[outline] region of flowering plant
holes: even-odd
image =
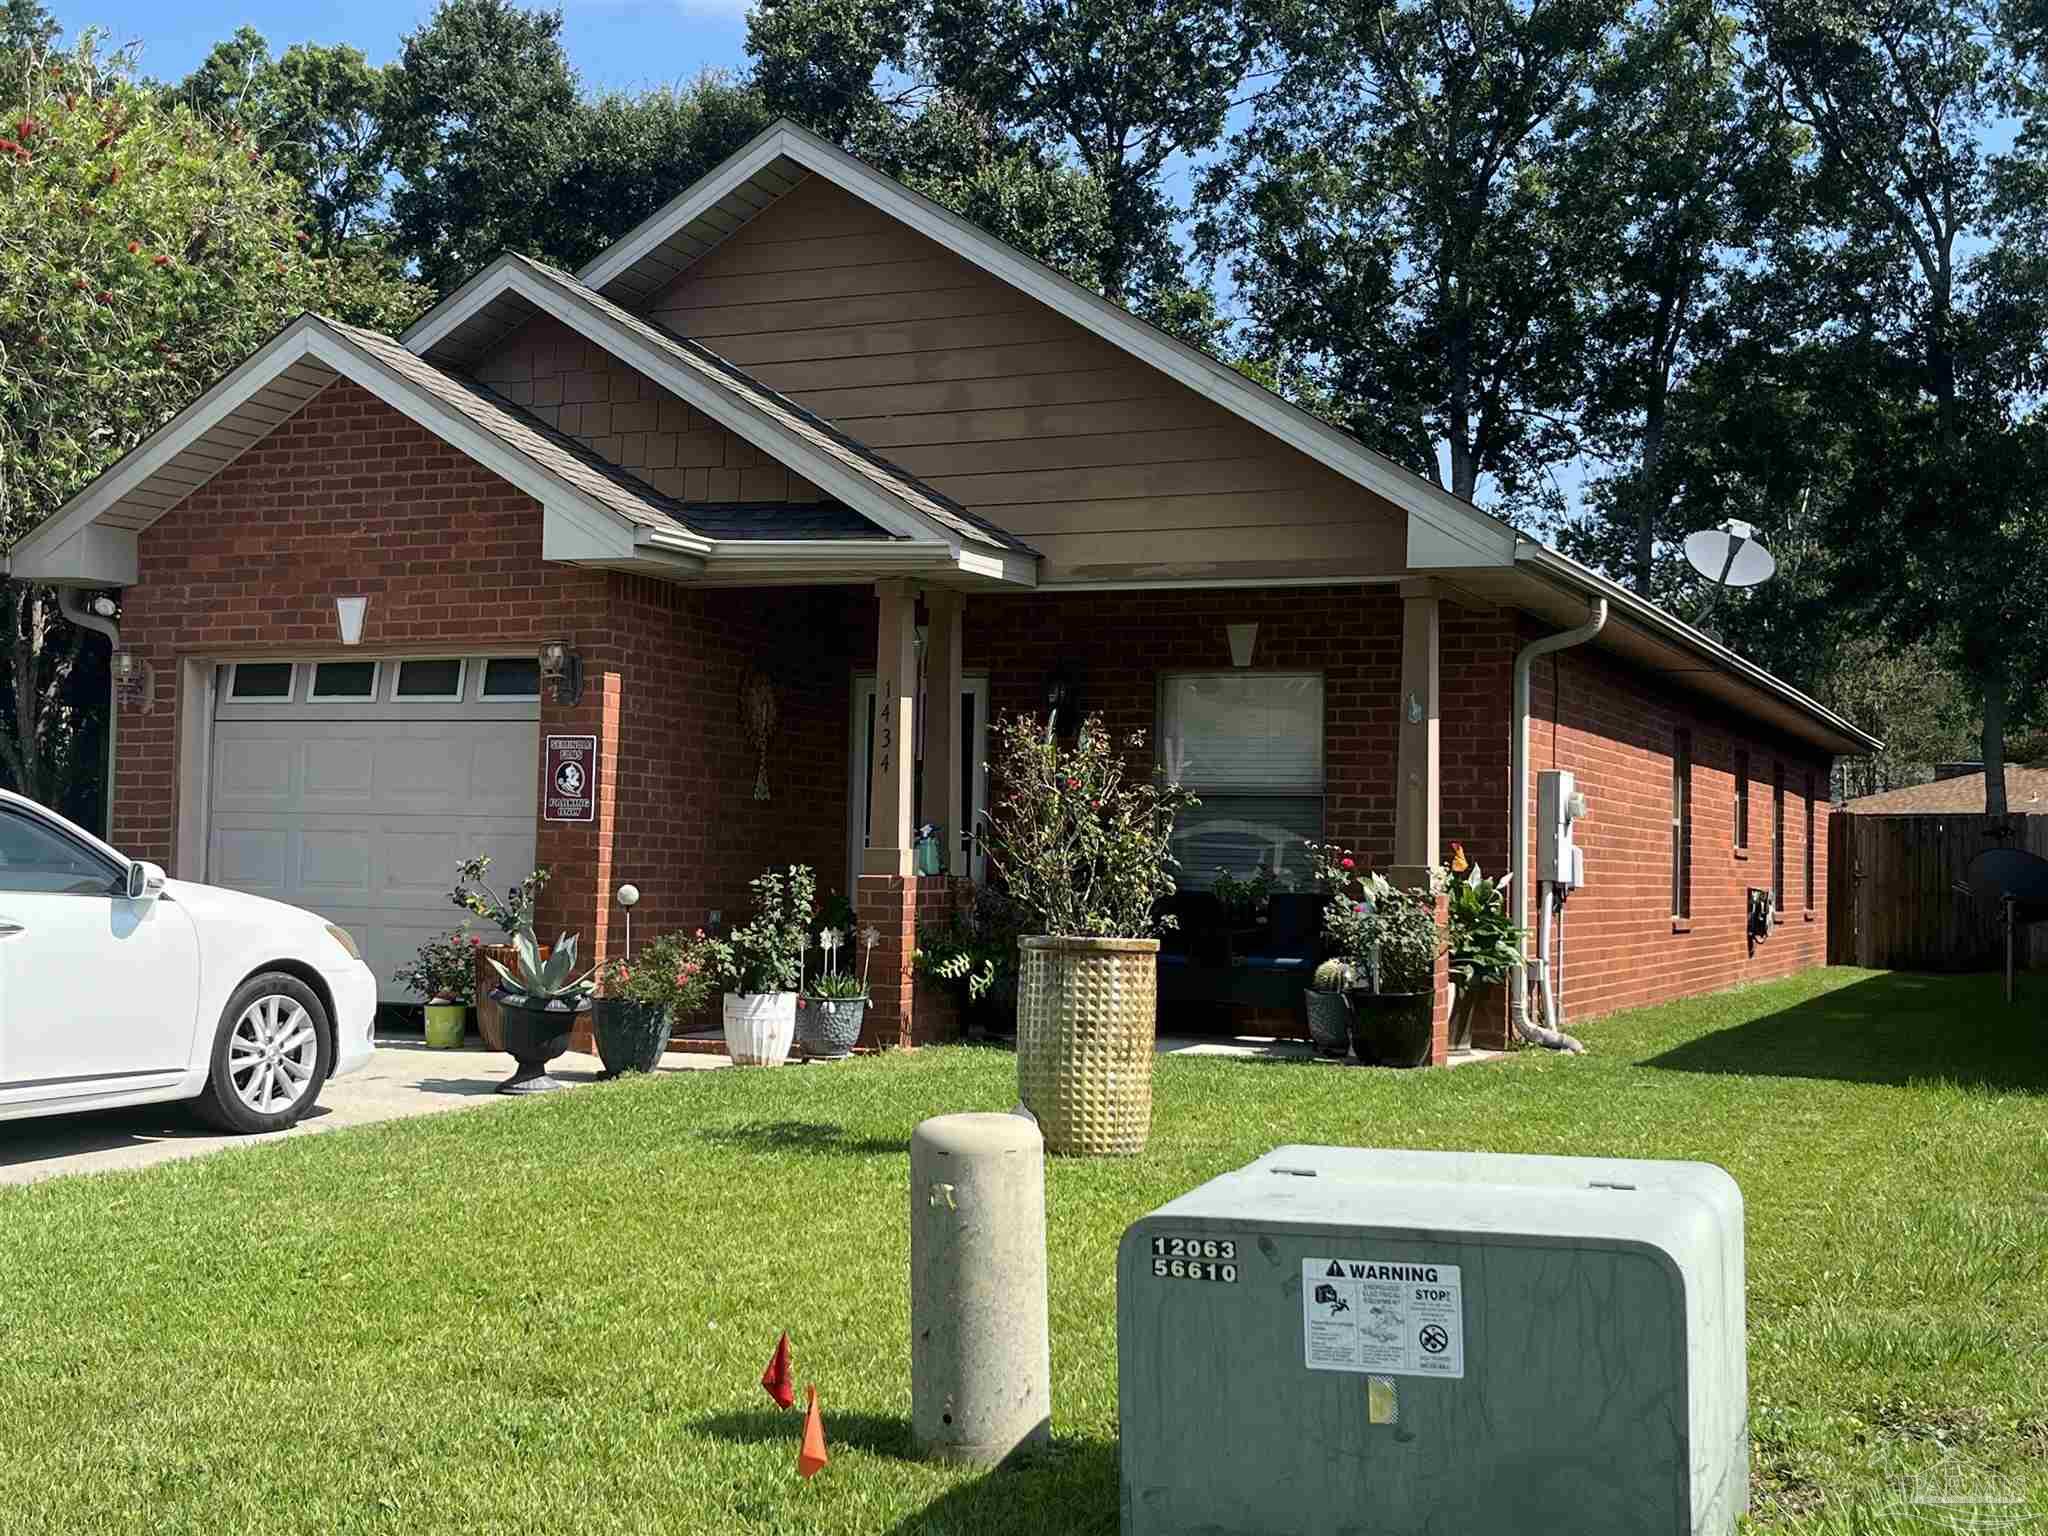
[[[1026,714],[997,721],[993,806],[987,813],[986,854],[1012,897],[1023,909],[1034,933],[1057,937],[1151,937],[1174,923],[1156,909],[1176,888],[1170,840],[1176,815],[1199,802],[1174,782],[1127,783],[1127,753],[1117,750],[1099,714],[1086,718],[1071,749],[1061,747],[1051,728]],[[1143,749],[1146,738],[1138,731],[1124,740],[1132,756]]]
[[[1449,900],[1449,937],[1452,974],[1460,988],[1500,983],[1522,960],[1528,930],[1509,921],[1505,898],[1512,878],[1509,872],[1490,878],[1466,858],[1462,845],[1453,842],[1446,887]]]
[[[803,989],[806,996],[817,999],[861,1000],[868,996],[868,972],[873,950],[880,941],[880,931],[871,925],[857,935],[848,930],[826,928],[817,935],[824,962],[823,968],[816,974],[808,978]],[[851,942],[858,942],[863,951],[861,970],[856,976],[849,962],[843,970],[840,965],[839,954]]]
[[[695,1012],[707,1001],[714,979],[706,951],[710,943],[699,929],[692,935],[679,931],[658,937],[642,946],[636,956],[610,958],[598,973],[599,996],[661,1006],[683,1015]]]
[[[799,989],[816,900],[814,874],[808,866],[791,865],[785,874],[770,870],[749,882],[755,908],[748,922],[721,939],[705,940],[703,961],[727,993],[760,994]]]
[[[420,946],[413,961],[397,971],[395,981],[428,1003],[451,1005],[473,1003],[475,997],[476,951],[482,941],[473,935],[458,930],[427,941]]]
[[[540,894],[552,876],[546,867],[537,867],[501,898],[486,882],[492,859],[480,855],[458,864],[456,880],[450,894],[452,903],[495,925],[509,936],[531,928]]]
[[[1330,897],[1324,912],[1324,931],[1333,946],[1378,993],[1426,992],[1431,987],[1436,959],[1445,947],[1445,932],[1436,919],[1436,898],[1443,893],[1446,871],[1434,868],[1427,889],[1397,888],[1381,874],[1361,870],[1355,853],[1336,844],[1306,843],[1311,869]]]

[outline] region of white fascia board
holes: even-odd
[[[927,542],[936,537],[957,548],[956,539],[832,457],[790,433],[761,410],[659,353],[564,285],[552,282],[523,263],[509,262],[500,273],[494,290],[477,289],[471,300],[478,307],[505,291],[512,291],[747,440],[792,467],[836,499],[868,516],[888,533],[910,541]]]
[[[594,515],[585,507],[565,498],[553,497],[543,501],[542,559],[563,562],[584,562],[629,558],[636,550],[635,530],[612,515]]]
[[[1478,531],[1461,527],[1452,531],[1440,523],[1412,514],[1408,517],[1406,564],[1410,570],[1505,568],[1512,563],[1518,537],[1506,524],[1496,524],[1498,539],[1466,536]]]
[[[137,534],[132,530],[89,524],[55,545],[42,544],[35,550],[7,557],[6,572],[18,580],[42,582],[51,585],[95,588],[132,586],[139,581],[139,547]]]
[[[1038,587],[1038,558],[1007,550],[991,551],[963,546],[956,553],[955,567],[962,573],[976,578],[1029,588]]]
[[[1113,344],[1392,503],[1433,528],[1446,546],[1463,550],[1457,565],[1512,565],[1516,541],[1512,530],[1192,347],[1170,336],[791,122],[775,124],[711,175],[680,195],[577,274],[579,280],[598,290],[772,160],[784,157],[826,178]]]
[[[1845,718],[1709,636],[1623,586],[1538,543],[1524,539],[1518,549],[1517,562],[1544,576],[1554,585],[1567,587],[1579,594],[1606,600],[1620,617],[1676,643],[1708,661],[1713,670],[1726,674],[1778,699],[1816,723],[1871,752],[1882,750],[1883,743]]]
[[[784,153],[786,123],[777,121],[700,180],[683,191],[575,273],[578,281],[599,290],[721,201]]]
[[[452,292],[438,302],[398,337],[399,342],[417,355],[423,356],[488,302],[499,290],[498,278],[507,269],[517,264],[510,254],[501,254]]]
[[[67,541],[190,446],[308,352],[308,337],[321,328],[317,318],[307,313],[285,327],[234,370],[93,481],[13,547],[11,563],[16,576],[35,580],[45,552]]]

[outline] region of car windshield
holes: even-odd
[[[103,858],[57,828],[12,807],[0,809],[0,891],[100,895],[109,894],[120,872]]]

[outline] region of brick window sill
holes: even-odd
[[[1681,934],[1690,933],[1693,929],[1693,920],[1688,917],[1680,917],[1674,916],[1671,920],[1671,931],[1675,934]]]

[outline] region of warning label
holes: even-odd
[[[1458,1266],[1385,1261],[1306,1258],[1301,1262],[1305,1365],[1310,1369],[1391,1375],[1400,1374],[1463,1379],[1462,1285]]]

